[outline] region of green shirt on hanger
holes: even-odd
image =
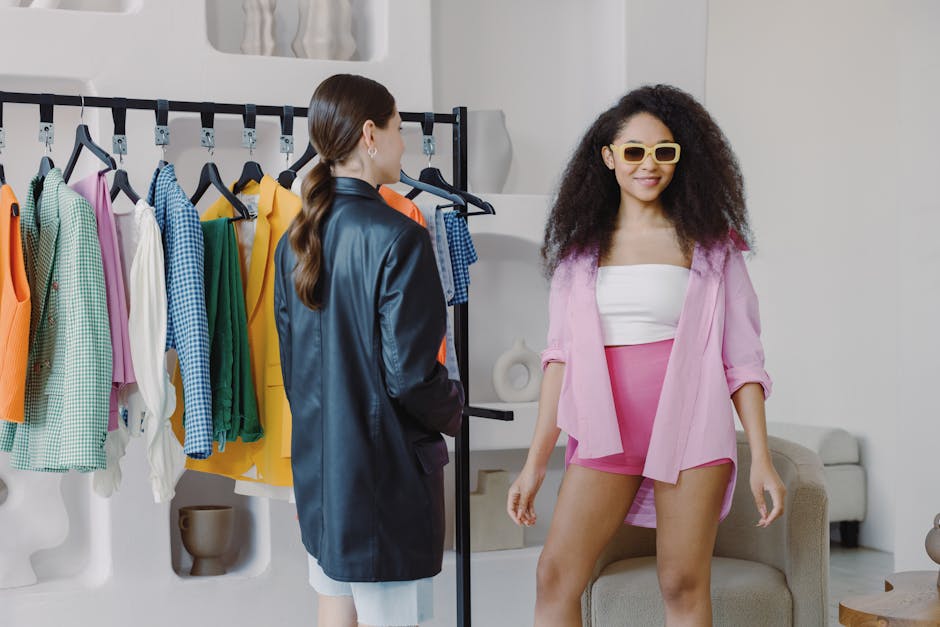
[[[235,232],[230,221],[225,218],[201,222],[205,245],[205,287],[210,345],[210,375],[212,391],[213,439],[219,443],[219,451],[224,450],[225,443],[241,438],[245,443],[259,440],[263,435],[258,412],[256,395],[251,377],[250,356],[247,333],[247,320]]]

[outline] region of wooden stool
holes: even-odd
[[[940,626],[940,588],[938,588],[938,571],[912,571],[897,573],[885,578],[885,592],[870,595],[850,597],[839,603],[839,620],[842,625],[849,627],[907,627]]]

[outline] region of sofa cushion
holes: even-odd
[[[864,521],[866,517],[866,482],[864,470],[860,465],[833,465],[825,466],[824,471],[829,499],[829,522],[854,521]]]
[[[729,558],[713,557],[712,562],[712,592],[714,624],[731,627],[741,626],[788,627],[792,625],[792,599],[784,576],[779,570],[757,562]],[[591,589],[591,627],[611,627],[664,625],[664,609],[657,576],[656,558],[652,556],[626,559],[612,563],[603,570]]]
[[[858,464],[860,459],[858,442],[856,438],[847,431],[840,428],[778,422],[767,422],[768,434],[774,436],[797,443],[816,452],[824,465],[837,464]]]

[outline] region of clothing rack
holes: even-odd
[[[246,104],[140,99],[0,91],[0,117],[3,103],[28,104],[40,105],[43,121],[52,122],[52,106],[71,106],[154,111],[157,115],[165,111],[242,115],[246,113]],[[471,602],[470,489],[469,420],[464,420],[455,443],[456,523],[455,536],[457,571],[457,626],[471,627]],[[468,186],[468,116],[466,107],[455,107],[451,113],[431,113],[399,112],[403,122],[429,124],[448,124],[452,126],[453,148],[453,187],[465,191]],[[454,306],[454,340],[461,380],[465,394],[464,418],[475,417],[508,421],[513,420],[513,412],[470,406],[469,365],[469,306],[465,303]],[[254,105],[255,115],[287,118],[307,116],[307,107]],[[470,216],[461,212],[465,220]],[[469,215],[486,215],[481,212]]]

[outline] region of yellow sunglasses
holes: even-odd
[[[679,161],[680,153],[680,144],[672,142],[657,143],[653,147],[641,143],[629,142],[618,146],[613,144],[609,145],[610,150],[625,163],[634,165],[642,163],[651,153],[654,161],[660,165],[674,164]]]

